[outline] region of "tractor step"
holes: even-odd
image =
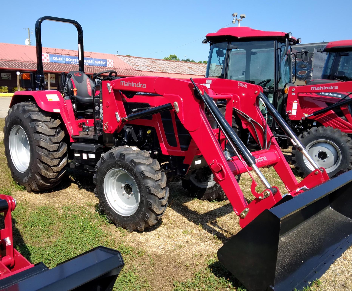
[[[73,150],[73,155],[74,155],[73,159],[70,164],[70,168],[74,168],[83,166],[84,169],[88,171],[94,171],[95,167],[95,166],[100,159],[101,155],[103,152],[103,146],[100,144],[80,143],[76,142],[78,143],[73,143],[71,146],[71,150]]]
[[[88,132],[82,131],[78,134],[80,135],[73,135],[72,138],[79,141],[88,140],[98,140],[101,135],[99,134],[93,134],[95,133],[90,131]]]

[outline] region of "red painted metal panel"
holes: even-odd
[[[325,48],[324,51],[334,51],[334,49],[339,50],[343,49],[346,50],[352,50],[352,40],[342,40],[338,41],[333,41],[328,43]]]
[[[74,135],[78,135],[80,130],[78,124],[83,121],[76,120],[74,114],[72,105],[71,100],[67,100],[63,98],[60,92],[55,90],[46,90],[44,91],[17,91],[15,92],[10,104],[10,107],[17,103],[34,99],[37,105],[43,110],[49,112],[53,112],[61,115],[64,124],[70,136]]]
[[[16,203],[14,199],[10,196],[0,194],[0,199],[5,200],[7,204],[7,208],[2,210],[4,214],[4,228],[0,230],[0,240],[2,247],[1,246],[2,251],[0,257],[0,280],[8,276],[21,271],[29,268],[34,266],[28,261],[14,249],[13,235],[12,228],[12,217],[11,212],[16,208]]]
[[[222,28],[215,33],[207,33],[206,38],[210,40],[217,38],[226,37],[230,37],[239,39],[252,38],[261,38],[276,39],[280,39],[284,41],[287,34],[287,33],[283,32],[271,31],[265,31],[253,29],[249,27],[229,27],[225,28]],[[295,38],[292,37],[290,40],[295,41]]]
[[[299,121],[305,119],[307,115],[309,115],[318,110],[325,108],[329,105],[341,101],[340,97],[334,97],[335,92],[342,95],[346,95],[351,94],[352,82],[337,82],[333,83],[312,85],[300,86],[293,86],[289,88],[286,111],[290,120],[294,120]],[[307,117],[311,120],[315,120],[326,127],[329,126],[339,129],[343,132],[350,134],[352,133],[352,117],[347,105],[342,106],[342,111],[346,120],[340,117],[332,110],[316,116]],[[327,94],[326,95],[322,95],[321,93]],[[329,92],[332,95],[328,95]],[[350,96],[346,98],[351,98]]]

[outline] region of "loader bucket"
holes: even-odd
[[[263,212],[236,235],[234,236],[219,249],[218,256],[220,262],[249,290],[276,290],[274,291],[301,289],[322,275],[329,267],[352,243],[352,170],[339,176],[301,194],[291,199],[286,196],[287,201]]]
[[[124,265],[123,259],[120,253],[115,250],[100,246],[93,249],[72,259],[60,264],[52,269],[48,269],[42,262],[31,268],[0,280],[0,290],[15,291],[19,291],[23,290],[28,291],[40,290],[61,291],[71,290],[82,291],[112,291],[116,279]]]

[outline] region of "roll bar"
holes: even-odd
[[[36,88],[43,91],[44,83],[44,76],[43,67],[42,54],[41,31],[41,25],[44,20],[48,20],[52,21],[68,23],[72,24],[76,27],[78,34],[78,51],[79,71],[84,72],[84,59],[83,36],[83,30],[81,26],[77,21],[68,19],[49,16],[43,16],[36,21],[35,28],[36,45],[37,65],[36,84]]]

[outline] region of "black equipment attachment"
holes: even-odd
[[[341,254],[352,245],[352,170],[294,197],[287,196],[282,199],[289,200],[262,213],[221,247],[218,252],[218,257],[221,263],[251,291],[270,290],[281,291],[300,290],[311,282],[320,277]]]
[[[63,263],[52,269],[48,269],[42,262],[31,268],[1,280],[0,283],[0,290],[32,291],[36,290],[59,291],[74,290],[83,291],[112,291],[115,283],[116,279],[124,265],[124,262],[120,253],[115,250],[100,246]]]

